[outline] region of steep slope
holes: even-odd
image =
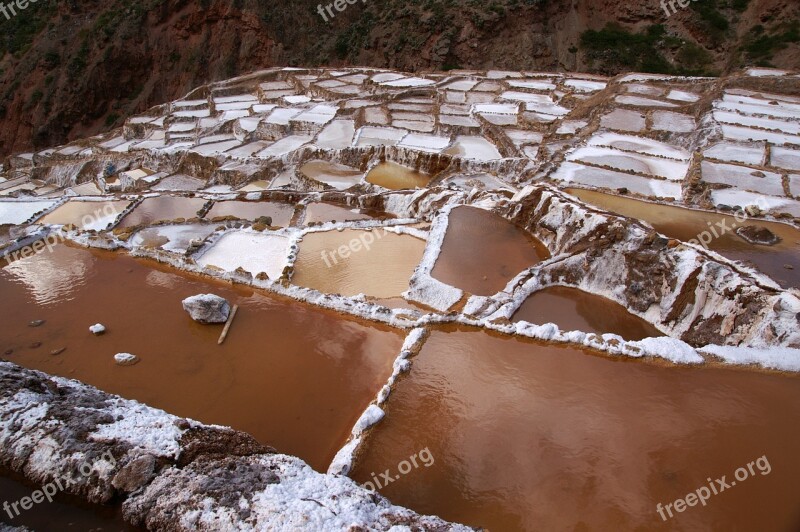
[[[254,0],[160,0],[99,2],[94,0],[71,1],[32,4],[9,20],[0,15],[3,26],[0,67],[0,155],[52,145],[112,128],[130,114],[178,97],[199,84],[274,65],[364,65],[405,70],[463,68],[489,68],[597,71],[608,75],[624,70],[666,71],[697,74],[722,73],[745,64],[768,64],[789,69],[800,67],[800,5],[790,0],[702,0],[668,17],[659,1],[632,3],[615,0],[498,0],[490,4],[473,0],[358,2],[323,19],[324,7],[310,0],[265,3]]]

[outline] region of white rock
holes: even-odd
[[[129,353],[117,353],[114,357],[116,364],[122,366],[128,366],[133,365],[139,362],[139,358]]]
[[[182,303],[184,309],[189,313],[193,320],[203,323],[225,323],[229,317],[230,307],[228,301],[221,297],[213,294],[201,294],[184,299]]]
[[[94,334],[95,335],[102,335],[106,330],[105,326],[99,323],[96,324],[89,327],[90,332]]]
[[[356,423],[353,430],[354,435],[359,435],[372,426],[379,422],[385,415],[384,411],[379,407],[371,403]]]

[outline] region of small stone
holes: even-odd
[[[55,349],[50,352],[50,355],[55,356],[56,356],[64,352],[67,349],[64,347],[56,349]]]
[[[139,362],[139,358],[129,353],[117,353],[114,357],[116,364],[122,366],[130,366],[135,364]]]
[[[39,341],[31,343],[29,347],[33,349],[34,349],[38,348],[42,346],[42,342],[37,342]]]
[[[784,264],[784,266],[783,267],[788,270],[792,270],[795,268],[792,265],[788,264]]]
[[[104,334],[106,330],[105,326],[99,323],[96,324],[91,326],[90,325],[89,329],[91,333],[97,336]]]
[[[125,465],[112,479],[112,485],[116,488],[129,493],[147,484],[155,475],[155,471],[157,464],[156,458],[153,455],[148,454],[138,457]]]
[[[8,350],[4,351],[4,355],[7,356],[13,354],[13,349],[6,349]]]
[[[778,243],[781,239],[766,227],[753,225],[741,227],[736,229],[736,233],[742,238],[748,242],[755,245],[763,245],[770,246]]]
[[[222,297],[212,294],[201,294],[184,299],[182,303],[183,307],[195,321],[206,324],[221,323],[225,323],[228,318],[230,310],[230,304]]]
[[[31,327],[38,327],[44,324],[45,322],[45,320],[34,320],[29,323],[30,328]]]
[[[654,239],[653,243],[653,247],[657,249],[663,249],[667,247],[669,243],[669,239],[659,236]]]

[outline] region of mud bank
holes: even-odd
[[[65,486],[65,491],[94,503],[121,502],[127,522],[153,530],[210,530],[229,529],[250,530],[304,528],[323,530],[346,530],[356,528],[388,530],[395,526],[438,531],[470,529],[392,505],[384,498],[361,488],[348,478],[317,473],[299,459],[275,453],[246,434],[229,429],[208,426],[105,393],[79,382],[53,377],[0,360],[0,464],[42,486],[68,476],[78,481]]]

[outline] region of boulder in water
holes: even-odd
[[[201,294],[182,300],[183,307],[195,321],[206,324],[223,323],[227,321],[230,311],[230,305],[227,300],[219,296],[212,294]]]

